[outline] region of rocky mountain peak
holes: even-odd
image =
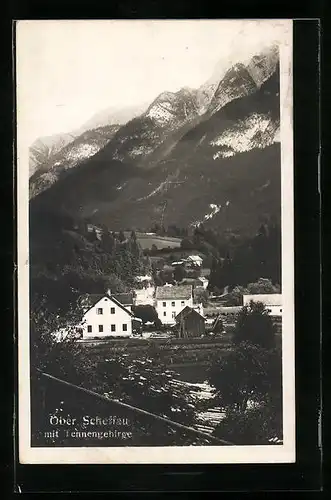
[[[277,45],[272,45],[259,54],[252,57],[251,61],[247,64],[247,69],[253,79],[259,88],[271,75],[274,72],[279,61],[279,53]]]

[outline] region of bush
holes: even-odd
[[[143,321],[143,323],[151,322],[152,323],[158,322],[159,320],[157,313],[154,307],[150,305],[139,305],[137,306],[133,306],[132,310],[135,316]]]
[[[235,343],[246,342],[266,348],[271,348],[275,346],[275,336],[276,332],[275,327],[271,318],[263,303],[255,302],[251,301],[249,305],[242,308],[237,317],[233,338]]]
[[[281,356],[278,350],[267,350],[260,347],[251,345],[246,343],[243,343],[228,354],[217,361],[211,368],[208,375],[209,382],[216,388],[221,406],[226,409],[234,409],[242,411],[246,410],[249,402],[259,403],[281,398]]]
[[[274,444],[271,440],[275,440],[278,445],[282,442],[282,420],[281,412],[275,411],[273,407],[268,404],[262,404],[261,406],[249,409],[243,412],[236,410],[232,410],[227,412],[226,416],[217,427],[214,432],[214,435],[222,439],[225,439],[235,444],[242,445],[259,445]]]

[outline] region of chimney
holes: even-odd
[[[107,289],[106,294],[109,296],[111,296],[111,289]]]

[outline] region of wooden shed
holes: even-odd
[[[190,338],[199,337],[205,334],[205,318],[195,310],[188,306],[187,306],[175,317],[176,323],[176,329],[178,333],[179,338]]]

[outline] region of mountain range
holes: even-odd
[[[76,151],[76,158],[80,154],[77,148],[78,143],[81,147],[81,159],[92,155],[105,144],[102,140],[99,146],[98,141],[93,140],[93,136],[98,135],[95,131],[97,129],[104,129],[99,131],[103,137],[107,135],[107,127],[111,126],[115,126],[119,127],[144,112],[148,105],[145,103],[138,106],[122,108],[111,107],[96,113],[85,123],[77,129],[69,133],[57,134],[39,138],[30,146],[29,157],[29,173],[30,177],[39,170],[40,175],[51,169],[55,163],[60,162],[58,153],[64,149],[70,143]],[[90,155],[87,154],[87,149],[84,144],[88,143],[92,140],[94,143],[94,149],[92,149]],[[67,148],[64,152],[64,161],[68,162],[68,158],[66,158],[66,152],[71,148]],[[37,193],[32,188],[32,196]],[[92,136],[90,140],[88,132],[91,132]],[[50,185],[46,180],[46,186]],[[39,180],[38,184],[43,184]],[[74,144],[72,143],[78,139]]]
[[[252,234],[263,217],[280,218],[279,67],[278,50],[273,46],[256,55],[248,63],[238,62],[221,75],[216,71],[209,80],[198,89],[183,88],[176,92],[163,92],[140,113],[124,124],[110,123],[83,132],[54,153],[51,159],[34,172],[30,179],[31,215],[35,218],[41,213],[64,213],[89,219],[96,224],[104,224],[114,230],[132,228],[147,230],[154,222],[184,226],[193,226],[203,222],[224,232]]]

